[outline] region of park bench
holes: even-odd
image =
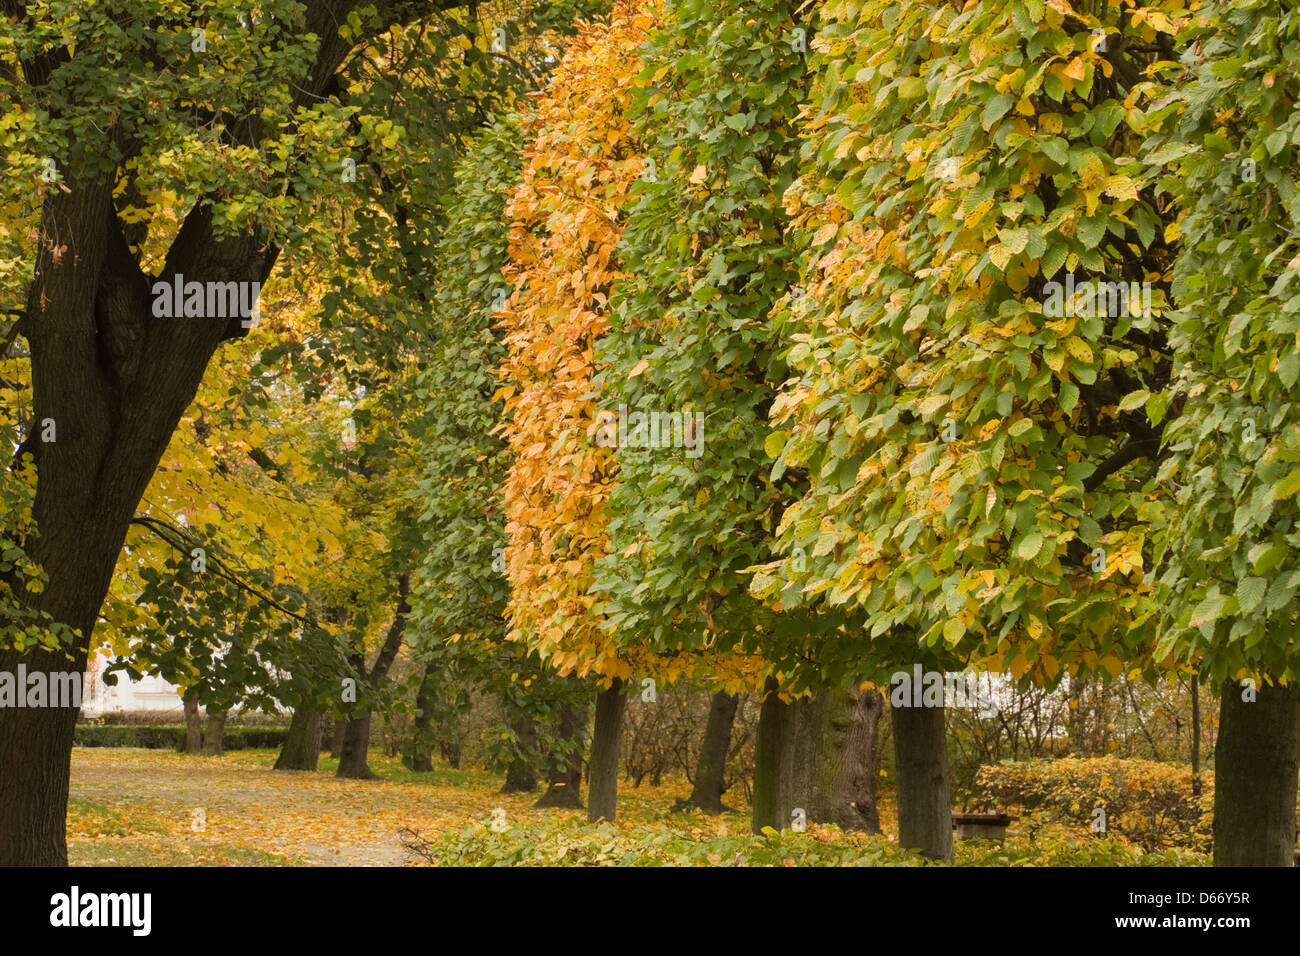
[[[952,825],[956,832],[956,840],[961,841],[973,839],[992,839],[1000,841],[1005,840],[1007,827],[1017,818],[1004,813],[974,813],[952,812]]]

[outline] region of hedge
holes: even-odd
[[[187,731],[183,725],[113,725],[77,725],[74,736],[74,745],[86,747],[135,747],[139,748],[183,750]],[[227,727],[223,739],[224,750],[265,748],[280,748],[287,734],[286,727]]]
[[[1210,843],[1214,783],[1212,772],[1201,772],[1201,796],[1194,793],[1192,773],[1188,767],[1139,759],[1104,757],[1089,759],[1067,758],[1045,761],[1009,762],[981,768],[977,775],[977,784],[992,802],[1005,809],[1018,809],[1055,822],[1071,823],[1092,831],[1094,822],[1104,819],[1105,833],[1122,835],[1149,850],[1175,847],[1205,851]],[[1098,807],[1105,811],[1104,818],[1094,813]]]

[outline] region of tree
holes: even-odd
[[[761,593],[858,609],[864,641],[844,642],[884,669],[859,676],[887,683],[889,664],[943,671],[980,664],[1049,686],[1067,672],[1116,674],[1142,651],[1136,623],[1149,614],[1148,523],[1158,514],[1150,481],[1161,440],[1144,406],[1170,376],[1161,317],[1170,252],[1163,239],[1164,208],[1131,175],[1143,136],[1144,71],[1168,49],[1177,26],[1155,3],[1136,15],[1108,6],[1099,17],[1039,3],[978,4],[965,13],[922,3],[831,3],[822,10],[803,170],[786,195],[800,234],[803,282],[778,310],[797,378],[773,404],[775,469],[805,468],[813,486],[783,517],[779,533],[785,559],[754,584]],[[895,741],[930,751],[901,765],[924,769],[900,794],[900,826],[923,846],[947,853],[948,808],[933,806],[930,776],[945,777],[943,720],[894,712],[909,727]],[[913,802],[929,809],[919,830],[908,818]],[[1103,293],[1124,306],[1102,308]]]
[[[1154,652],[1192,667],[1220,694],[1221,718],[1215,752],[1214,858],[1216,866],[1292,866],[1296,834],[1297,773],[1300,765],[1300,658],[1296,649],[1295,589],[1300,583],[1295,534],[1300,512],[1300,419],[1294,409],[1300,366],[1296,346],[1300,249],[1296,232],[1300,155],[1294,135],[1300,84],[1294,70],[1300,15],[1295,10],[1230,0],[1204,8],[1178,40],[1188,50],[1186,71],[1165,101],[1146,154],[1150,175],[1175,198],[1180,249],[1174,265],[1174,308],[1170,344],[1178,375],[1160,402],[1174,411],[1163,436],[1169,451],[1158,478],[1173,494],[1172,514],[1159,535],[1161,638]]]
[[[601,444],[615,448],[619,478],[609,498],[608,550],[597,562],[596,590],[605,595],[605,627],[624,647],[699,655],[697,667],[732,694],[761,685],[765,653],[781,661],[775,645],[792,642],[802,650],[832,631],[839,617],[801,610],[788,614],[748,594],[749,568],[771,557],[773,529],[785,505],[798,497],[804,477],[793,473],[773,482],[765,449],[767,408],[786,373],[767,314],[796,278],[780,198],[798,168],[796,121],[806,86],[797,3],[770,4],[761,11],[732,9],[694,0],[679,0],[664,5],[663,20],[641,49],[641,77],[626,112],[634,139],[644,143],[643,172],[627,208],[621,246],[623,271],[612,291],[608,331],[600,338]],[[721,784],[721,767],[707,763],[714,787]],[[709,807],[720,807],[720,792],[704,797]]]
[[[23,159],[4,185],[6,206],[18,190],[37,190],[41,200],[39,241],[19,325],[6,331],[5,353],[20,336],[30,357],[33,423],[54,422],[58,440],[26,432],[13,460],[22,487],[34,487],[29,524],[5,524],[28,563],[5,570],[4,634],[34,618],[53,624],[59,652],[7,640],[0,667],[11,671],[20,660],[32,671],[84,670],[92,629],[138,501],[218,346],[246,335],[248,315],[166,318],[154,314],[155,281],[265,283],[283,252],[327,252],[336,235],[322,209],[349,192],[340,161],[353,151],[355,119],[371,158],[382,166],[401,167],[400,138],[390,120],[345,106],[348,59],[396,24],[431,17],[444,26],[426,33],[443,40],[450,34],[441,16],[454,2],[325,0],[307,5],[271,0],[252,18],[235,2],[169,8],[144,19],[132,4],[102,1],[38,12],[18,0],[0,4],[4,49],[0,91],[6,114],[17,117],[6,151]],[[0,863],[61,864],[66,857],[63,827],[74,711],[11,709],[0,715]],[[150,231],[151,212],[175,206],[181,225],[172,237]],[[25,586],[43,572],[49,582],[37,592]]]
[[[615,252],[621,231],[620,211],[641,168],[623,116],[636,59],[629,57],[653,22],[652,14],[626,1],[615,8],[607,24],[585,24],[566,51],[534,113],[524,119],[525,148],[522,177],[507,206],[510,260],[503,276],[513,290],[499,312],[506,350],[500,369],[505,419],[501,430],[509,447],[509,465],[504,488],[507,544],[505,555],[511,594],[507,606],[510,638],[530,646],[561,675],[598,676],[603,684],[591,778],[603,781],[590,803],[590,819],[614,818],[622,680],[632,677],[633,665],[603,628],[593,589],[595,561],[607,550],[607,504],[616,468],[612,453],[592,440],[597,424],[595,344],[608,325],[607,302],[620,268]]]

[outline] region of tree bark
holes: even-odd
[[[371,715],[367,712],[364,716],[348,719],[345,728],[336,777],[347,779],[362,779],[367,780],[378,779],[377,775],[369,768],[367,759],[371,724]]]
[[[501,792],[505,794],[514,793],[534,792],[538,786],[537,774],[531,758],[537,751],[537,734],[535,722],[529,713],[521,713],[511,724],[517,740],[516,754],[507,767],[506,779]]]
[[[779,683],[773,678],[767,678],[757,733],[753,796],[752,832],[759,834],[765,826],[778,830],[790,826],[788,799],[782,781],[789,776],[785,771],[789,764],[786,753],[795,719],[792,705],[783,702],[778,695]]]
[[[274,766],[274,770],[300,770],[313,771],[317,769],[321,744],[321,715],[319,711],[309,707],[300,706],[293,714],[288,732],[280,753]]]
[[[209,755],[220,756],[224,754],[224,728],[229,714],[225,711],[209,710],[207,718],[207,726],[203,741],[203,752]]]
[[[610,687],[597,694],[594,725],[588,773],[589,808],[588,821],[615,820],[619,767],[619,754],[623,715],[626,703],[622,680],[615,677]]]
[[[883,710],[883,699],[878,692],[841,688],[827,688],[813,698],[804,698],[797,703],[799,717],[795,743],[792,806],[804,808],[809,821],[836,824],[843,829],[879,833],[880,828],[875,796],[875,785],[878,772],[876,753],[878,722]]]
[[[416,715],[413,722],[410,769],[415,772],[430,772],[433,768],[432,716],[433,705],[432,679],[432,665],[426,664],[416,696]]]
[[[920,850],[924,856],[949,862],[953,860],[951,805],[951,781],[946,749],[945,716],[943,706],[908,706],[891,708],[897,772],[899,847]]]
[[[1200,697],[1199,681],[1197,676],[1193,675],[1190,682],[1191,700],[1191,766],[1193,777],[1193,791],[1195,796],[1199,798],[1202,792],[1201,774],[1201,738]]]
[[[196,754],[201,753],[202,745],[201,719],[199,711],[199,699],[197,689],[190,689],[182,696],[186,727],[186,736],[183,753]]]
[[[332,723],[330,741],[330,756],[335,759],[340,759],[348,722],[348,718],[341,714],[336,714]]]
[[[336,777],[348,779],[378,779],[368,765],[368,751],[370,735],[371,711],[368,700],[362,700],[360,713],[350,715],[344,732]],[[364,668],[364,658],[360,658],[358,669],[359,684],[364,686],[363,694],[384,680],[401,646],[410,609],[409,598],[409,574],[398,574],[398,604],[384,644],[374,664],[367,674]]]
[[[687,800],[674,806],[675,811],[693,806],[699,808],[707,815],[718,815],[729,809],[721,802],[724,791],[726,761],[739,700],[738,696],[719,691],[713,695],[695,771],[692,792]]]
[[[1087,757],[1084,699],[1085,686],[1082,680],[1076,676],[1071,676],[1068,694],[1068,708],[1066,718],[1068,742],[1070,754],[1076,757]]]
[[[581,728],[585,715],[580,715],[571,704],[564,704],[560,706],[559,737],[574,744],[573,753],[566,765],[554,767],[551,772],[547,792],[534,804],[534,808],[553,808],[582,809],[581,794],[582,763],[580,747],[576,746],[580,738]]]
[[[1215,785],[1213,831],[1215,867],[1268,866],[1293,866],[1296,835],[1297,778],[1300,767],[1300,685],[1258,685],[1255,701],[1243,701],[1243,688],[1230,679],[1222,688],[1220,725],[1215,750]]]

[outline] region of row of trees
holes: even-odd
[[[5,144],[26,174],[4,181],[5,301],[21,302],[0,342],[1,423],[18,449],[1,482],[0,670],[83,668],[94,635],[222,711],[237,702],[295,709],[281,768],[315,767],[322,713],[347,717],[339,773],[365,777],[369,719],[403,643],[418,661],[412,766],[427,768],[439,728],[474,686],[500,699],[508,788],[551,780],[544,801],[575,806],[593,683],[597,684],[588,816],[613,818],[626,690],[688,678],[715,691],[691,801],[716,813],[737,692],[761,691],[753,827],[788,826],[796,806],[811,818],[876,829],[871,760],[883,686],[898,669],[1003,671],[1026,687],[1185,672],[1219,688],[1215,862],[1289,864],[1294,837],[1300,708],[1293,640],[1300,432],[1288,399],[1297,379],[1294,210],[1297,156],[1296,14],[1247,1],[1126,3],[775,2],[758,9],[690,0],[602,5],[262,4],[258,20],[232,0],[208,11],[212,57],[177,39],[199,25],[170,8],[145,21],[105,0],[51,22],[1,0],[0,92],[14,117]],[[74,712],[0,710],[0,863],[60,863]],[[893,708],[901,843],[941,859],[952,855],[944,708]],[[276,270],[262,324],[154,318],[147,294],[153,276],[264,281]],[[248,337],[248,352],[216,352],[221,341]]]
[[[777,767],[799,759],[778,741],[798,722],[781,696],[887,680],[895,669],[986,667],[1032,685],[1186,668],[1220,688],[1215,855],[1220,864],[1292,862],[1300,719],[1290,593],[1300,579],[1291,532],[1300,474],[1292,464],[1293,308],[1296,91],[1284,65],[1294,16],[1248,3],[1109,5],[1078,10],[1032,3],[975,4],[962,11],[919,3],[823,4],[812,23],[797,3],[742,11],[683,1],[617,7],[608,26],[587,31],[525,120],[524,178],[511,194],[503,359],[510,633],[561,669],[626,677],[616,662],[650,653],[641,666],[694,654],[709,669],[740,653],[770,691],[759,739],[754,826],[785,822]],[[943,709],[895,709],[901,841],[937,857],[952,856]],[[601,780],[619,711],[597,712],[592,777]],[[638,441],[637,418],[680,423],[680,441]],[[622,55],[642,30],[635,83]]]

